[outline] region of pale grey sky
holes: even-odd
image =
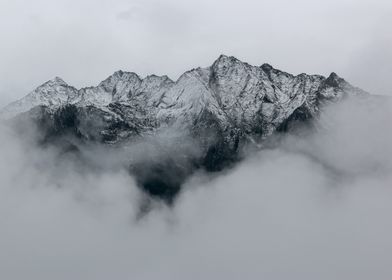
[[[59,76],[72,85],[79,87],[96,84],[118,69],[133,71],[143,75],[152,73],[166,74],[175,79],[184,71],[197,66],[208,66],[222,53],[235,56],[254,65],[260,65],[267,62],[280,69],[297,74],[303,72],[327,75],[333,70],[355,85],[376,94],[392,94],[392,80],[388,77],[392,71],[392,2],[388,0],[322,0],[279,0],[275,1],[255,0],[234,1],[230,0],[201,0],[197,1],[179,0],[158,1],[152,0],[0,0],[0,105],[21,97],[48,79]]]

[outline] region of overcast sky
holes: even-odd
[[[304,72],[328,75],[333,70],[355,85],[376,94],[391,94],[392,80],[389,76],[392,71],[392,4],[391,0],[322,0],[278,0],[274,1],[254,0],[233,1],[229,0],[200,0],[196,1],[178,0],[157,1],[159,0],[0,0],[0,105],[21,97],[48,79],[59,76],[72,85],[79,87],[94,85],[118,69],[137,72],[143,76],[151,73],[166,74],[175,79],[184,71],[197,66],[208,66],[222,53],[235,56],[254,65],[260,65],[267,62],[278,68],[296,74]]]

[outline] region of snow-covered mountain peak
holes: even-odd
[[[0,112],[0,118],[11,118],[21,113],[28,111],[33,108],[37,106],[47,106],[53,108],[57,108],[61,106],[66,104],[71,103],[77,98],[78,94],[77,89],[68,85],[65,81],[58,77],[56,77],[41,85],[27,95],[23,98],[10,104],[4,108]]]
[[[213,66],[216,65],[227,65],[225,66],[239,64],[244,64],[244,62],[240,61],[240,60],[233,56],[229,56],[222,54],[214,61]]]
[[[57,76],[52,79],[46,82],[45,84],[52,85],[68,86],[68,84],[61,78]]]
[[[48,93],[52,93],[54,94],[58,92],[63,92],[64,90],[65,89],[69,87],[72,88],[72,87],[67,84],[62,78],[56,76],[52,79],[47,81],[39,86],[32,92],[30,93],[34,93],[36,95],[47,95]]]
[[[346,83],[347,83],[344,79],[340,77],[334,72],[332,72],[325,81],[326,84],[333,87],[339,87],[341,84]]]
[[[99,87],[103,87],[106,91],[113,91],[113,90],[118,84],[119,83],[127,83],[140,84],[142,79],[135,73],[133,72],[125,72],[121,70],[115,72],[99,84]]]

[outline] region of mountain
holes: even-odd
[[[258,146],[265,139],[276,131],[286,131],[296,125],[316,117],[325,104],[338,101],[350,95],[363,95],[367,93],[351,85],[333,72],[328,76],[300,74],[295,76],[274,68],[270,65],[252,66],[233,57],[221,55],[210,67],[193,69],[184,73],[176,82],[165,76],[152,75],[142,78],[131,72],[118,71],[103,81],[98,86],[76,89],[57,77],[43,84],[20,100],[10,104],[0,111],[0,118],[10,120],[34,120],[40,128],[43,142],[50,142],[70,136],[84,143],[100,143],[118,146],[136,139],[150,139],[169,129],[195,142],[199,152],[189,154],[186,148],[182,149],[177,145],[176,152],[160,153],[154,157],[147,156],[142,160],[135,162],[130,161],[130,170],[136,177],[141,186],[149,193],[169,200],[173,198],[180,189],[181,185],[194,170],[202,168],[208,171],[219,171],[240,159],[242,148],[248,145]]]

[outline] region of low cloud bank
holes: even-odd
[[[202,279],[390,279],[392,252],[392,202],[392,132],[390,124],[392,117],[392,103],[387,99],[371,99],[349,100],[329,107],[317,122],[316,131],[303,131],[276,139],[277,145],[251,155],[234,169],[213,177],[207,174],[196,174],[189,180],[174,207],[169,208],[157,202],[153,211],[140,220],[136,219],[140,202],[143,198],[134,180],[123,166],[119,155],[108,156],[108,152],[90,150],[94,162],[104,162],[98,166],[86,166],[73,157],[62,156],[53,148],[38,148],[26,139],[18,139],[10,129],[2,128],[0,135],[0,279],[22,279]]]

